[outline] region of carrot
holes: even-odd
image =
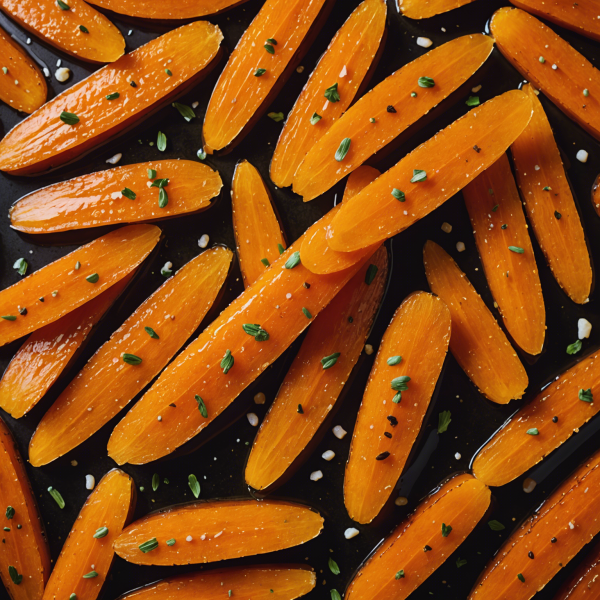
[[[400,11],[404,16],[415,19],[422,19],[427,18],[450,11],[470,3],[475,0],[398,0],[398,6]]]
[[[349,517],[363,524],[370,523],[383,508],[404,468],[426,413],[445,359],[450,339],[451,319],[449,310],[441,299],[424,292],[415,292],[407,297],[397,310],[383,337],[362,401],[354,430],[344,483],[344,500]],[[395,391],[393,382],[404,377],[410,377],[403,391]]]
[[[270,500],[221,500],[180,505],[148,515],[133,523],[119,536],[114,545],[115,552],[126,561],[142,565],[166,565],[207,563],[276,551],[308,542],[320,534],[324,520],[319,513],[305,506],[289,502]]]
[[[342,115],[352,102],[372,67],[385,32],[387,8],[385,0],[364,0],[354,11],[334,37],[302,91],[289,115],[278,141],[270,166],[270,177],[278,187],[289,187],[297,170],[305,155]],[[332,86],[336,87],[337,97],[328,91]]]
[[[387,250],[381,246],[319,315],[310,329],[254,441],[245,472],[246,482],[255,489],[272,491],[289,472],[293,465],[297,466],[310,443],[334,406],[348,378],[362,351],[387,284],[388,261]]]
[[[155,2],[144,0],[90,0],[89,3],[110,11],[120,14],[143,19],[168,20],[197,18],[222,12],[246,1],[247,0],[181,0],[177,2]]]
[[[346,201],[353,197],[382,174],[377,169],[368,165],[362,165],[352,172],[348,177],[344,191],[342,201]]]
[[[522,88],[531,98],[534,109],[532,119],[522,134],[512,143],[511,150],[516,169],[516,176],[527,213],[537,239],[556,280],[574,302],[581,304],[587,301],[592,286],[592,270],[584,232],[574,199],[566,176],[561,157],[548,120],[532,86],[527,84]]]
[[[184,91],[208,73],[215,62],[223,36],[219,28],[204,21],[198,21],[166,33],[124,56],[113,64],[107,65],[65,91],[12,129],[0,142],[0,170],[22,175],[41,172],[79,158],[99,145],[113,139]]]
[[[232,253],[227,248],[217,247],[203,253],[188,263],[145,301],[138,308],[96,353],[54,403],[41,420],[30,442],[29,459],[33,466],[45,465],[76,447],[97,431],[121,410],[159,373],[195,330],[213,304],[228,274]]]
[[[236,165],[233,179],[231,196],[232,200],[233,222],[237,253],[244,284],[246,288],[254,284],[270,263],[275,261],[287,245],[268,190],[256,168],[245,160]]]
[[[382,598],[393,600],[404,600],[438,568],[444,563],[475,527],[484,515],[490,503],[490,490],[467,473],[449,480],[421,504],[405,521],[400,524],[358,571],[345,594],[347,600],[371,600]]]
[[[357,101],[317,142],[310,150],[294,175],[293,190],[308,201],[318,197],[388,144],[468,80],[486,60],[493,50],[493,40],[479,33],[458,38],[430,51],[395,72]],[[352,139],[346,159],[339,163],[335,158],[336,152],[344,138]],[[420,87],[417,80],[424,75],[433,79],[436,85],[429,88]],[[411,93],[417,94],[414,98]]]
[[[600,588],[598,579],[600,575],[600,544],[596,543],[571,576],[565,582],[552,600],[598,600],[600,592]]]

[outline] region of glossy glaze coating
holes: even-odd
[[[91,0],[90,4],[124,15],[146,19],[167,20],[196,18],[214,14],[228,9],[244,2],[246,0],[179,0],[175,2],[166,2],[162,0]]]
[[[475,0],[396,0],[399,10],[405,16],[414,19],[421,19],[430,17],[453,10],[474,1]]]

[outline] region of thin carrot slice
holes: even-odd
[[[273,182],[280,187],[290,186],[298,167],[307,153],[341,116],[352,102],[373,64],[385,31],[387,10],[385,0],[364,0],[354,11],[334,37],[298,98],[286,122],[277,144],[270,167],[270,175]],[[339,99],[334,101],[327,97],[326,91],[335,84]]]
[[[0,577],[8,594],[12,600],[41,600],[50,571],[50,553],[29,481],[15,442],[6,424],[0,418],[0,482],[0,503],[5,513],[2,517],[4,527],[11,529],[3,533],[4,543],[0,544]],[[15,579],[10,575],[11,571]]]
[[[522,134],[512,143],[511,150],[516,169],[516,176],[527,213],[537,239],[556,280],[574,302],[581,304],[587,301],[592,286],[592,269],[584,232],[550,124],[532,86],[528,84],[522,87],[532,100],[533,114],[531,121]]]
[[[393,73],[350,108],[309,151],[294,176],[293,190],[308,201],[318,197],[384,147],[468,80],[481,66],[492,52],[494,42],[487,36],[475,34],[458,38],[432,50]],[[339,163],[335,158],[336,152],[344,138],[351,138],[351,144],[346,159]],[[435,86],[428,88],[419,87],[418,80],[425,74],[434,80]],[[411,93],[417,94],[414,98]]]
[[[267,267],[278,258],[287,245],[279,222],[273,207],[272,199],[257,169],[246,160],[237,164],[233,179],[231,196],[232,200],[233,222],[237,253],[244,284],[246,288],[254,284]]]
[[[426,413],[445,359],[450,339],[451,319],[449,310],[441,299],[425,292],[416,292],[406,298],[396,312],[384,335],[366,387],[354,430],[344,483],[344,500],[349,517],[362,524],[370,523],[383,508],[403,470]],[[398,392],[392,388],[392,381],[400,377],[410,377],[406,391],[401,391],[396,403]]]
[[[381,246],[319,315],[309,330],[295,359],[283,382],[276,398],[255,439],[245,472],[246,482],[255,489],[264,490],[278,484],[305,450],[332,409],[362,351],[387,284],[388,259],[387,250]]]
[[[115,542],[114,547],[117,554],[126,561],[142,565],[173,565],[207,563],[276,551],[308,542],[320,534],[324,520],[319,513],[306,506],[289,502],[270,500],[224,500],[181,505],[149,515],[131,524]],[[155,540],[154,549],[147,551],[139,549],[150,540]]]
[[[598,600],[600,597],[600,544],[596,543],[595,545],[580,564],[572,575],[561,587],[558,593],[554,596],[553,600]]]
[[[85,175],[66,181],[54,184],[28,194],[16,202],[9,211],[12,229],[29,233],[50,233],[122,223],[147,222],[200,211],[209,207],[212,199],[218,195],[223,184],[218,172],[201,163],[184,160],[166,160],[124,166]],[[167,204],[159,203],[159,196],[167,194]],[[165,178],[169,181],[164,188],[157,187]],[[156,176],[151,180],[149,173]],[[154,187],[147,186],[154,181]]]
[[[398,0],[398,6],[400,11],[404,16],[415,19],[420,19],[429,18],[436,15],[450,11],[470,3],[475,0]]]
[[[214,302],[227,276],[232,258],[231,251],[223,247],[217,247],[203,253],[188,263],[145,301],[138,308],[96,353],[59,397],[41,420],[30,442],[29,459],[33,466],[45,465],[76,447],[97,431],[129,403],[164,367],[196,329]]]
[[[243,3],[247,0],[180,0],[176,2],[157,2],[145,0],[90,0],[89,3],[119,14],[145,19],[169,20],[190,19],[216,14]]]
[[[468,536],[484,515],[490,503],[490,490],[467,473],[451,479],[417,507],[416,511],[400,524],[359,570],[350,584],[345,596],[349,600],[372,600],[383,598],[390,600],[404,600],[438,568]]]
[[[94,298],[129,274],[148,256],[159,240],[161,229],[151,225],[131,225],[109,233],[83,246],[26,277],[10,287],[0,292],[0,347],[59,319],[66,314]]]
[[[505,7],[495,12],[491,20],[491,32],[500,51],[526,79],[539,89],[566,114],[595,138],[600,140],[600,72],[582,55],[553,31],[533,16],[520,9]]]
[[[0,142],[0,170],[25,175],[47,170],[79,158],[97,146],[108,141],[132,127],[135,123],[151,114],[206,75],[214,65],[223,36],[219,28],[205,21],[197,21],[166,33],[122,57],[115,63],[104,67],[68,89],[12,129]]]

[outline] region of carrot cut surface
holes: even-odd
[[[347,180],[342,200],[345,201],[353,197],[368,185],[381,175],[380,171],[377,169],[368,165],[362,165],[350,174]]]
[[[237,164],[234,174],[231,197],[232,201],[233,222],[237,253],[244,284],[246,288],[252,285],[272,262],[276,261],[282,251],[287,245],[279,222],[273,207],[272,199],[257,169],[247,161],[243,161]]]
[[[128,562],[144,565],[171,565],[207,563],[276,551],[305,543],[318,536],[322,529],[324,521],[320,514],[303,505],[273,500],[226,500],[193,503],[162,510],[147,516],[131,524],[116,541],[114,547],[117,554]],[[140,551],[140,545],[154,539],[158,542],[154,550],[146,552]],[[166,542],[171,540],[176,541],[171,546]]]
[[[387,10],[385,0],[364,0],[354,11],[335,36],[313,72],[289,115],[277,144],[270,167],[270,175],[273,182],[280,187],[290,186],[297,169],[307,153],[341,116],[354,99],[376,56],[385,31]],[[325,91],[335,85],[339,100]]]
[[[213,64],[223,38],[220,28],[204,21],[197,21],[166,33],[122,57],[115,63],[104,67],[66,90],[16,126],[0,142],[0,170],[20,174],[31,174],[47,170],[78,158],[98,145],[107,141],[158,109],[175,95],[182,92],[206,74],[208,64]],[[106,96],[115,94],[120,96],[109,101]]]
[[[561,287],[574,302],[581,304],[588,300],[592,284],[592,267],[582,225],[550,124],[535,91],[531,85],[527,84],[522,89],[530,96],[534,110],[532,119],[524,131],[512,144],[511,150],[515,166],[517,182],[521,191],[524,206],[537,239],[555,278]]]
[[[184,160],[167,160],[123,166],[94,173],[51,185],[26,195],[15,203],[10,210],[11,225],[14,229],[28,233],[49,233],[123,223],[146,222],[200,211],[210,206],[211,200],[220,193],[222,182],[218,172],[201,163]],[[168,184],[163,188],[147,186],[154,181],[148,176],[149,171],[155,171],[157,184],[167,178]],[[159,203],[160,188],[167,194],[168,203],[162,209]]]
[[[401,13],[405,16],[414,19],[420,19],[427,18],[450,11],[470,3],[475,0],[398,0],[397,4]]]
[[[530,14],[520,9],[505,7],[495,12],[491,20],[491,33],[500,51],[525,78],[539,89],[567,115],[598,140],[600,140],[600,72],[582,55],[552,30]],[[584,96],[584,90],[588,90],[588,96]]]
[[[485,513],[490,503],[490,491],[486,486],[469,475],[465,474],[454,477],[418,506],[414,513],[398,526],[360,569],[350,584],[345,596],[346,600],[373,600],[383,598],[391,600],[404,600],[434,572],[448,558],[473,530]],[[449,534],[444,526],[452,527]]]
[[[450,341],[450,350],[461,367],[481,393],[493,402],[504,404],[513,399],[521,398],[528,384],[528,376],[516,353],[491,313],[466,276],[450,256],[438,244],[428,241],[424,248],[424,260],[426,275],[431,291],[440,297],[450,309],[452,320],[452,335]]]
[[[161,232],[158,227],[150,225],[132,225],[114,231],[91,242],[31,274],[0,293],[0,346],[6,344],[59,319],[63,316],[96,297],[129,274],[147,257],[158,242]]]
[[[180,0],[176,2],[158,2],[154,0],[90,0],[89,3],[119,14],[145,19],[167,20],[184,19],[190,19],[218,13],[242,3],[247,0]]]
[[[532,356],[539,354],[543,347],[545,335],[545,308],[539,275],[518,191],[511,170],[507,155],[505,154],[463,189],[463,194],[473,229],[475,239],[487,281],[497,305],[505,326],[515,343]]]
[[[40,422],[30,442],[29,459],[33,466],[43,466],[76,447],[97,431],[121,410],[159,373],[195,330],[213,304],[227,276],[232,258],[231,251],[223,247],[217,247],[203,253],[188,263],[145,301],[94,355],[49,409]]]
[[[286,472],[306,448],[332,409],[362,351],[387,283],[388,261],[387,249],[380,247],[319,315],[309,330],[295,359],[283,382],[275,400],[256,437],[246,468],[246,482],[255,489],[262,490],[270,487],[284,476]],[[328,366],[326,360],[338,354],[333,366]],[[376,276],[370,282],[370,276],[374,271]]]
[[[430,51],[395,72],[361,98],[339,119],[328,130],[309,151],[293,177],[293,190],[308,201],[318,197],[384,147],[458,88],[481,67],[492,51],[494,42],[487,36],[475,34],[458,38]],[[334,158],[341,142],[346,138],[352,139],[346,158],[339,162]],[[436,84],[429,88],[420,88],[417,81],[427,72]],[[417,97],[410,96],[413,91]]]
[[[531,102],[526,94],[517,89],[500,95],[472,110],[417,148],[346,203],[332,221],[328,241],[332,249],[345,252],[357,250],[397,234],[428,214],[460,190],[470,181],[496,161],[520,134],[530,120],[532,111]]]
[[[370,523],[379,513],[390,496],[403,470],[426,413],[445,359],[450,339],[451,323],[450,312],[441,299],[425,292],[416,292],[407,297],[396,312],[383,338],[365,390],[353,435],[344,481],[344,500],[349,517],[363,524]],[[399,393],[392,388],[392,382],[400,377],[410,377],[406,390],[400,392],[400,398],[394,397]]]
[[[600,600],[600,544],[596,543],[595,545],[580,564],[572,575],[563,585],[552,600]]]

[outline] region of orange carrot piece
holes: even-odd
[[[157,2],[150,0],[90,0],[89,3],[110,11],[120,14],[145,19],[167,20],[190,19],[216,14],[243,3],[247,0],[179,0],[175,2]]]
[[[310,329],[254,441],[245,472],[246,482],[255,489],[264,490],[278,484],[305,450],[332,409],[362,351],[387,284],[388,260],[387,250],[381,246],[319,315]],[[339,352],[335,365],[326,368],[323,361]],[[371,282],[367,282],[374,271],[376,276]]]
[[[270,166],[270,175],[273,182],[280,187],[290,186],[298,168],[307,153],[341,116],[350,105],[370,70],[385,32],[387,9],[385,0],[364,0],[354,11],[334,37],[302,91],[288,117],[277,144]],[[326,99],[325,91],[335,84],[340,99],[334,102]]]
[[[574,302],[581,304],[587,301],[592,286],[592,269],[584,232],[574,199],[567,179],[560,154],[549,122],[532,86],[527,84],[522,88],[532,100],[533,116],[525,131],[512,143],[511,150],[516,169],[516,177],[528,216],[537,239],[556,280]]]
[[[470,3],[475,0],[398,0],[398,6],[401,13],[405,16],[414,19],[422,19],[427,18],[450,11]]]
[[[236,165],[233,179],[231,196],[232,202],[233,222],[237,253],[244,284],[246,288],[253,285],[270,263],[275,261],[287,246],[281,227],[273,207],[272,199],[257,169],[247,161],[243,160]]]
[[[380,171],[377,169],[368,165],[362,165],[350,174],[347,180],[342,201],[348,200],[357,194],[368,185],[381,175]]]
[[[117,554],[126,561],[142,565],[173,565],[207,563],[276,551],[308,542],[320,534],[324,520],[319,513],[306,506],[289,502],[270,500],[221,500],[180,505],[151,514],[131,524],[115,542],[114,547]],[[140,545],[154,538],[157,542],[156,548],[148,552],[140,551]],[[173,539],[175,543],[169,546],[166,541]]]
[[[196,329],[214,302],[227,276],[232,258],[231,251],[223,247],[217,247],[203,253],[188,263],[146,300],[140,306],[95,354],[49,409],[40,422],[30,442],[29,459],[33,466],[45,465],[78,446],[116,415],[160,372]],[[134,362],[125,362],[126,355],[134,357]]]
[[[490,491],[486,486],[469,475],[463,474],[455,477],[447,482],[418,506],[414,513],[399,525],[359,570],[350,584],[345,596],[346,600],[373,600],[383,598],[390,600],[404,600],[436,570],[440,567],[473,530],[485,513],[490,503]],[[448,534],[443,525],[453,528]]]
[[[552,600],[600,600],[600,544],[596,543],[595,545],[580,564],[572,575],[563,585]]]
[[[397,310],[383,337],[360,407],[353,435],[344,481],[344,500],[349,517],[362,524],[370,523],[379,513],[392,493],[395,485],[403,470],[426,413],[445,359],[450,339],[451,319],[449,310],[441,299],[425,292],[417,292],[408,296]],[[407,390],[400,393],[401,400],[395,403],[396,392],[391,387],[392,380],[404,376],[410,377]],[[397,425],[390,424],[389,415],[397,419]],[[401,360],[389,365],[389,359]],[[375,458],[387,454],[383,461]],[[383,433],[391,434],[389,439]]]
[[[473,34],[456,39],[432,50],[403,67],[388,77],[356,102],[309,151],[294,176],[293,190],[308,201],[318,197],[384,147],[468,80],[481,66],[492,52],[493,42],[488,36]],[[351,145],[346,159],[339,163],[335,158],[335,154],[344,138],[351,138]],[[425,73],[435,81],[435,86],[430,88],[420,88],[417,81]],[[395,112],[388,112],[388,106],[394,107]],[[416,97],[411,97],[411,92],[417,93]]]
[[[104,67],[68,89],[12,129],[0,142],[0,170],[25,175],[47,170],[79,158],[97,146],[108,141],[132,127],[135,123],[151,114],[206,75],[214,65],[223,36],[219,28],[205,21],[197,21],[166,33],[122,57],[115,63]],[[63,112],[74,114],[79,120],[74,125],[63,122],[60,117]],[[107,100],[106,95],[118,93],[119,98]],[[164,67],[169,59],[168,70]]]

